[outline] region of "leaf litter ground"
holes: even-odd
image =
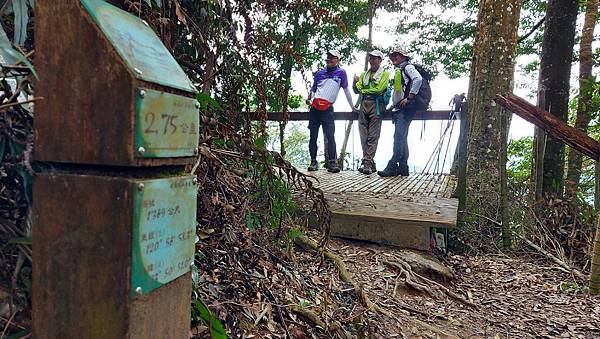
[[[206,271],[202,272],[199,286],[200,296],[222,320],[232,337],[259,338],[350,338],[354,337],[379,338],[600,338],[600,300],[587,295],[571,277],[545,260],[522,256],[512,258],[495,256],[471,257],[452,255],[445,257],[445,264],[453,269],[456,277],[451,281],[438,280],[451,291],[463,298],[464,302],[445,293],[426,293],[417,291],[406,283],[405,276],[387,263],[403,260],[407,252],[391,247],[337,239],[329,241],[327,248],[342,259],[349,273],[373,302],[390,314],[385,315],[369,309],[357,294],[352,284],[342,281],[339,269],[333,261],[316,252],[297,247],[277,250],[268,249],[259,243],[269,239],[268,233],[249,232],[239,239],[240,246],[232,259],[231,252],[219,250],[217,245],[212,252],[207,252]],[[198,325],[191,332],[194,338],[207,337],[208,329]],[[221,263],[209,269],[211,259]]]

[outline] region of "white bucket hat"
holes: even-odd
[[[372,56],[378,57],[383,60],[384,56],[384,55],[381,51],[377,50],[372,50],[374,51],[370,51],[368,54]]]

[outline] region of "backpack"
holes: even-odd
[[[432,96],[432,90],[431,92],[430,82],[432,78],[431,73],[421,65],[417,64],[412,64],[419,73],[423,80],[420,88],[418,93],[415,98],[415,106],[420,109],[427,109],[431,100]],[[408,64],[402,68],[403,73],[409,80],[405,90],[405,98],[408,94],[412,81],[408,75],[405,71],[405,68]]]
[[[386,90],[376,97],[376,116],[380,118],[382,109],[381,111],[380,105],[383,104],[383,110],[385,111],[386,106],[388,105],[391,100],[393,87],[392,86],[388,86]]]
[[[391,100],[393,88],[392,86],[388,86],[385,92],[383,94],[382,92],[382,97],[384,105],[387,106]]]

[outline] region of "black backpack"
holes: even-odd
[[[432,90],[431,92],[430,82],[432,78],[430,72],[421,65],[417,64],[412,64],[419,73],[423,80],[419,92],[415,98],[415,106],[419,109],[427,109],[431,100],[432,96]],[[405,67],[410,64],[406,64],[402,69],[403,75],[407,77],[409,80],[405,90],[405,97],[407,97],[412,83],[412,80],[405,71]]]

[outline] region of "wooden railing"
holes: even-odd
[[[448,120],[451,115],[451,111],[435,110],[437,111],[417,111],[414,120]],[[334,120],[358,120],[358,114],[353,112],[334,112]],[[309,112],[289,112],[289,117],[288,121],[309,121]],[[283,121],[283,112],[267,112],[267,120],[272,121]],[[383,113],[383,120],[391,120],[391,113]],[[257,113],[253,113],[254,118],[258,120]]]

